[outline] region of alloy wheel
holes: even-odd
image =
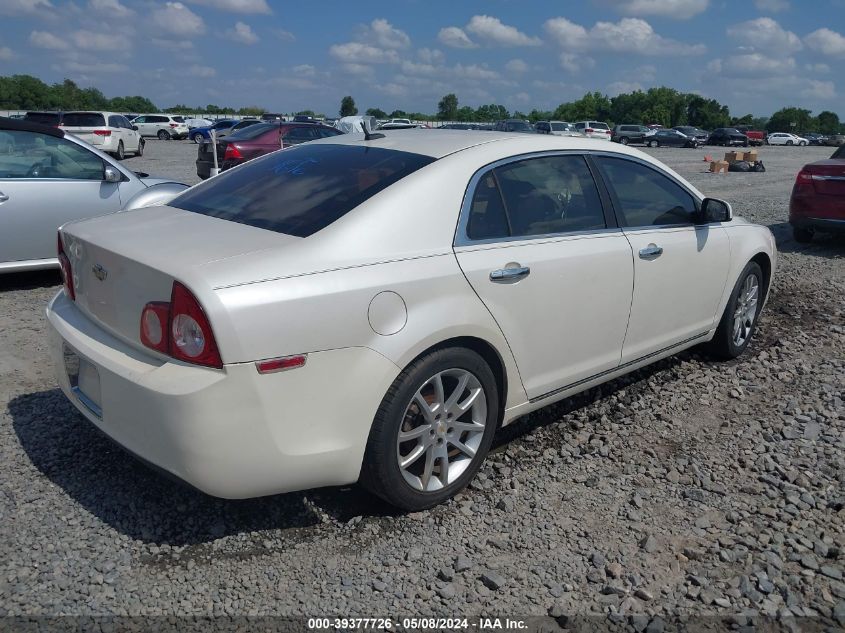
[[[396,456],[400,470],[406,482],[415,490],[426,492],[439,490],[454,482],[462,475],[475,459],[484,436],[487,420],[487,398],[481,383],[475,375],[464,369],[455,368],[442,371],[429,378],[416,392],[406,408],[397,437]]]
[[[745,280],[737,298],[736,306],[733,319],[733,332],[732,339],[735,346],[740,347],[745,344],[750,336],[757,313],[757,309],[759,294],[759,283],[756,274],[749,274]]]

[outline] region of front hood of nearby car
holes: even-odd
[[[151,187],[157,185],[167,183],[172,183],[183,184],[169,178],[154,177],[146,175],[140,177],[141,182],[147,187]]]

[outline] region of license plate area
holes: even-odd
[[[79,355],[69,346],[65,343],[63,347],[64,366],[71,387],[71,391],[81,404],[98,418],[102,419],[100,379],[98,369],[87,360]]]

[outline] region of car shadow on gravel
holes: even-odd
[[[845,235],[839,235],[827,233],[819,233],[814,236],[812,242],[805,244],[797,242],[792,235],[792,227],[787,221],[769,226],[776,240],[777,248],[780,253],[799,253],[813,257],[819,257],[835,259],[845,258]]]
[[[313,530],[302,531],[326,522],[345,523],[358,516],[378,517],[398,514],[395,510],[358,487],[330,488],[245,500],[226,500],[214,498],[155,471],[121,449],[79,414],[58,389],[20,395],[12,399],[8,406],[15,432],[27,456],[40,473],[85,509],[122,534],[143,542],[180,546],[207,543],[226,536],[251,533],[262,539],[260,532],[270,530],[295,540],[306,539]]]
[[[40,288],[47,288],[53,286],[60,286],[62,282],[60,274],[57,269],[50,269],[48,270],[43,270],[0,275],[0,292],[11,290],[26,290]]]

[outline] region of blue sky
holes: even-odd
[[[259,105],[274,111],[288,112],[308,108],[334,116],[344,95],[351,93],[361,111],[369,107],[435,113],[439,97],[454,91],[462,106],[500,103],[512,110],[549,109],[595,89],[610,95],[660,85],[713,97],[730,106],[732,113],[766,115],[785,105],[834,110],[845,119],[845,0],[590,0],[543,2],[507,0],[397,0],[391,3],[367,1],[309,3],[267,0],[0,0],[0,74],[30,73],[50,83],[70,77],[82,86],[95,85],[108,96],[142,94],[164,107],[175,104]]]

